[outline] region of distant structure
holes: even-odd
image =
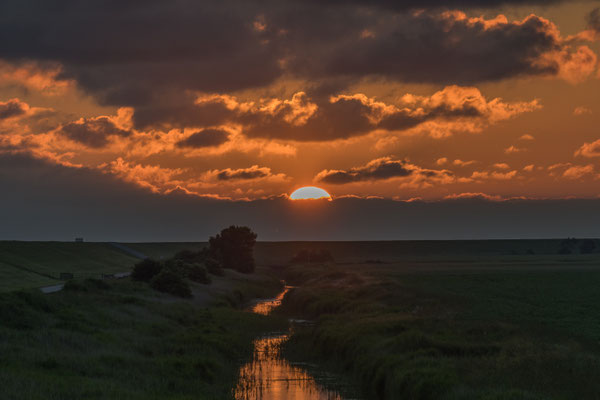
[[[79,243],[83,243],[84,242],[84,238],[80,237],[76,237],[78,238],[75,238],[75,242]]]

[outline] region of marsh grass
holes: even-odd
[[[366,399],[594,399],[600,397],[600,352],[600,289],[600,269],[579,268],[571,266],[559,269],[534,269],[506,264],[504,268],[473,267],[467,270],[453,267],[432,269],[408,268],[400,264],[380,265],[330,265],[294,266],[287,269],[287,280],[298,287],[285,297],[282,311],[286,314],[312,319],[316,322],[313,326],[297,330],[286,346],[285,353],[293,360],[318,361],[361,382]]]
[[[70,282],[64,291],[47,296],[32,290],[0,294],[0,386],[3,398],[10,399],[228,399],[235,384],[239,365],[252,354],[252,341],[257,334],[286,326],[286,321],[247,313],[227,305],[200,307],[191,300],[179,299],[152,291],[146,284],[127,281],[104,281],[87,280]],[[250,295],[245,287],[238,287],[242,297]],[[278,288],[262,282],[273,294]],[[260,286],[262,280],[256,279],[255,284]]]

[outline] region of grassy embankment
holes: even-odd
[[[0,293],[17,289],[32,288],[62,283],[59,279],[60,273],[65,272],[74,274],[76,278],[100,278],[102,274],[108,274],[129,271],[132,265],[139,260],[105,243],[44,242],[0,241]]]
[[[600,306],[600,254],[574,255],[539,254],[515,255],[497,243],[497,251],[452,254],[432,249],[427,257],[420,252],[404,255],[404,262],[376,264],[343,264],[294,266],[287,269],[288,282],[300,286],[285,297],[284,308],[286,314],[313,319],[318,323],[313,327],[299,330],[288,344],[287,353],[291,358],[318,360],[353,377],[362,384],[367,399],[592,399],[600,397]]]
[[[227,270],[224,277],[214,277],[211,285],[191,284],[194,298],[186,300],[153,291],[147,284],[122,280],[77,279],[68,282],[63,291],[47,295],[33,289],[0,293],[0,377],[1,399],[226,399],[231,397],[231,389],[235,386],[239,365],[251,355],[253,338],[262,333],[287,326],[287,321],[240,311],[241,306],[254,297],[270,297],[280,289],[280,282],[265,269],[260,269],[254,274],[248,276]],[[46,250],[31,253],[27,258],[21,251],[18,262],[30,268],[55,266],[62,270],[65,265],[77,272],[78,258],[90,270],[95,264],[104,274],[114,267],[115,272],[130,269],[133,263],[117,259],[103,268],[93,252],[84,257],[84,248],[93,249],[102,244],[47,244]],[[3,259],[17,260],[15,254],[19,249],[2,252]],[[60,251],[66,247],[72,249],[71,245],[77,249],[75,253]],[[99,258],[106,257],[106,248],[101,248]]]

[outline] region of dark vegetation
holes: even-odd
[[[222,230],[221,233],[209,239],[209,253],[215,260],[219,262],[222,268],[234,269],[243,273],[252,273],[255,269],[255,264],[253,251],[257,236],[250,228],[242,226],[232,226]]]
[[[255,269],[253,250],[257,235],[247,227],[232,226],[222,230],[220,234],[210,238],[209,246],[196,251],[185,249],[179,251],[171,258],[163,262],[148,258],[135,264],[131,276],[133,280],[149,282],[151,287],[159,291],[181,297],[188,298],[193,296],[187,280],[203,284],[211,284],[209,273],[219,276],[225,275],[223,269],[233,269],[243,273],[252,273]]]
[[[38,291],[22,291],[0,294],[0,398],[29,400],[44,399],[174,399],[231,399],[231,389],[235,384],[240,363],[251,355],[253,338],[265,331],[281,329],[287,322],[237,310],[228,304],[235,304],[235,296],[251,297],[256,294],[271,295],[280,290],[276,280],[257,277],[252,281],[243,282],[231,281],[231,288],[221,300],[214,298],[220,306],[203,307],[190,300],[179,299],[152,291],[147,285],[127,280],[101,280],[93,279],[68,281],[63,291],[46,296]]]
[[[315,320],[314,326],[297,329],[285,351],[292,360],[316,362],[342,372],[361,384],[366,399],[600,399],[600,384],[596,378],[600,372],[600,290],[600,256],[591,265],[586,255],[571,254],[568,262],[556,254],[541,268],[535,257],[529,265],[521,258],[500,262],[497,258],[474,253],[461,262],[461,255],[449,255],[446,262],[433,261],[377,264],[309,264],[289,266],[286,271],[286,280],[297,287],[285,297],[282,311],[285,315]],[[574,242],[577,253],[585,241]],[[479,258],[475,263],[470,256]]]

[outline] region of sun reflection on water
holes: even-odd
[[[257,338],[254,342],[253,360],[242,366],[240,370],[238,383],[234,390],[235,400],[343,400],[337,392],[324,388],[305,370],[288,362],[282,355],[282,345],[289,339],[290,333],[274,333]],[[275,308],[280,305],[284,296],[292,288],[287,286],[276,298],[262,301],[256,304],[251,308],[252,312],[264,315],[268,315]],[[323,380],[327,377],[323,374]]]

